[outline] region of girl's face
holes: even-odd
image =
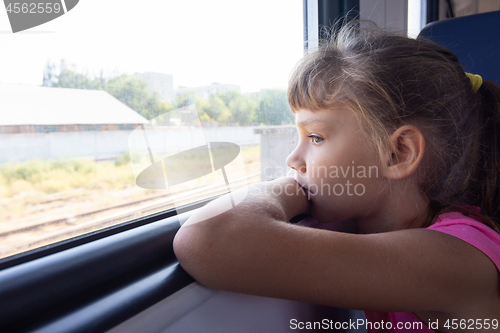
[[[311,208],[311,215],[321,222],[332,222],[347,219],[361,220],[375,216],[384,205],[387,195],[387,183],[384,177],[377,151],[368,141],[363,134],[357,118],[351,111],[340,109],[313,111],[303,109],[296,112],[296,123],[299,135],[299,144],[287,159],[287,165],[296,171],[295,179],[310,194]]]

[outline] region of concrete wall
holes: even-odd
[[[128,151],[128,138],[130,131],[90,131],[85,132],[14,134],[0,135],[0,163],[9,162],[18,162],[31,159],[40,158],[51,159],[69,157],[86,157],[98,160],[114,159]],[[255,127],[215,127],[203,129],[206,139],[212,141],[223,141],[235,143],[241,145],[260,144],[260,135],[254,132]],[[157,140],[161,141],[166,140],[179,142],[177,146],[168,145],[173,149],[181,150],[185,144],[191,141],[192,131],[188,129],[170,129],[166,131],[162,130],[148,129],[148,133],[153,141]],[[167,131],[169,138],[164,138]]]
[[[267,127],[256,128],[255,132],[261,135],[261,180],[264,181],[275,179],[284,176],[289,169],[286,164],[286,159],[290,153],[294,150],[298,143],[298,133],[294,126],[271,126]]]

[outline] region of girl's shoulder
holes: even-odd
[[[448,234],[460,239],[472,245],[480,250],[490,258],[494,263],[500,272],[500,234],[481,222],[480,218],[473,214],[480,214],[481,210],[479,207],[469,206],[460,206],[458,207],[453,207],[453,211],[439,215],[434,223],[426,229],[434,230]]]

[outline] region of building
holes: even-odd
[[[15,162],[37,158],[86,157],[98,160],[113,159],[128,151],[127,138],[132,129],[149,121],[105,91],[97,90],[88,90],[5,84],[0,84],[0,162]]]
[[[103,90],[88,90],[5,84],[0,84],[0,134],[40,133],[57,132],[101,131],[120,130],[128,130],[140,124],[148,123],[148,120]]]

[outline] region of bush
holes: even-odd
[[[130,156],[128,152],[121,154],[116,160],[115,163],[116,166],[120,166],[125,165],[130,163]]]

